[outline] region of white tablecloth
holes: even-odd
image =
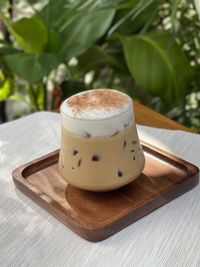
[[[200,266],[200,185],[133,224],[106,240],[96,243],[86,241],[76,235],[17,189],[16,189],[12,180],[11,173],[14,168],[48,153],[58,148],[60,141],[60,119],[58,114],[47,112],[40,112],[0,126],[0,266],[11,266],[15,267],[30,266],[79,266],[83,267],[112,266],[165,266],[169,267],[180,266]],[[170,151],[200,167],[200,136],[180,131],[172,131],[138,126],[139,132],[141,138]]]

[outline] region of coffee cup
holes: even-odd
[[[142,148],[138,136],[134,117],[133,104],[132,99],[127,95],[119,91],[110,89],[96,89],[82,92],[72,96],[67,99],[62,103],[60,108],[61,118],[61,146],[59,158],[59,174],[70,184],[81,189],[97,192],[110,191],[121,187],[130,183],[134,180],[139,177],[144,167],[145,160]]]

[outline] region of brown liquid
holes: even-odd
[[[70,132],[63,128],[62,129],[61,148],[59,160],[59,171],[61,175],[68,183],[77,187],[91,191],[109,191],[120,187],[129,183],[138,177],[144,168],[144,156],[139,142],[135,125],[133,125],[121,132],[109,137],[87,137],[79,136]]]

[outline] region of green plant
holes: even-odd
[[[112,0],[90,1],[76,0],[72,1],[66,0],[51,1],[47,0],[45,4],[38,8],[38,0],[28,0],[29,4],[32,8],[32,15],[15,21],[9,19],[2,10],[0,15],[9,32],[14,38],[14,42],[10,43],[2,42],[0,49],[0,59],[3,75],[3,83],[14,82],[22,78],[27,84],[27,91],[30,97],[33,109],[46,109],[46,92],[50,73],[62,63],[66,65],[66,75],[64,81],[53,83],[55,88],[61,90],[61,97],[68,96],[76,91],[99,87],[113,87],[127,92],[132,96],[164,113],[168,113],[172,117],[188,125],[188,114],[186,110],[188,94],[199,90],[198,86],[199,60],[199,24],[193,2],[184,0]],[[6,98],[15,93],[7,89],[7,95],[5,89],[0,85],[0,90]],[[76,64],[70,64],[75,57]],[[89,74],[89,81],[86,80]]]

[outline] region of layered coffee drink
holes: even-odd
[[[91,191],[108,191],[116,189],[130,183],[140,175],[144,167],[144,155],[138,138],[137,131],[134,119],[133,110],[132,99],[127,95],[118,91],[109,89],[98,89],[82,92],[72,96],[63,102],[60,109],[61,113],[61,146],[59,160],[59,172],[64,179],[70,184],[79,188]]]

